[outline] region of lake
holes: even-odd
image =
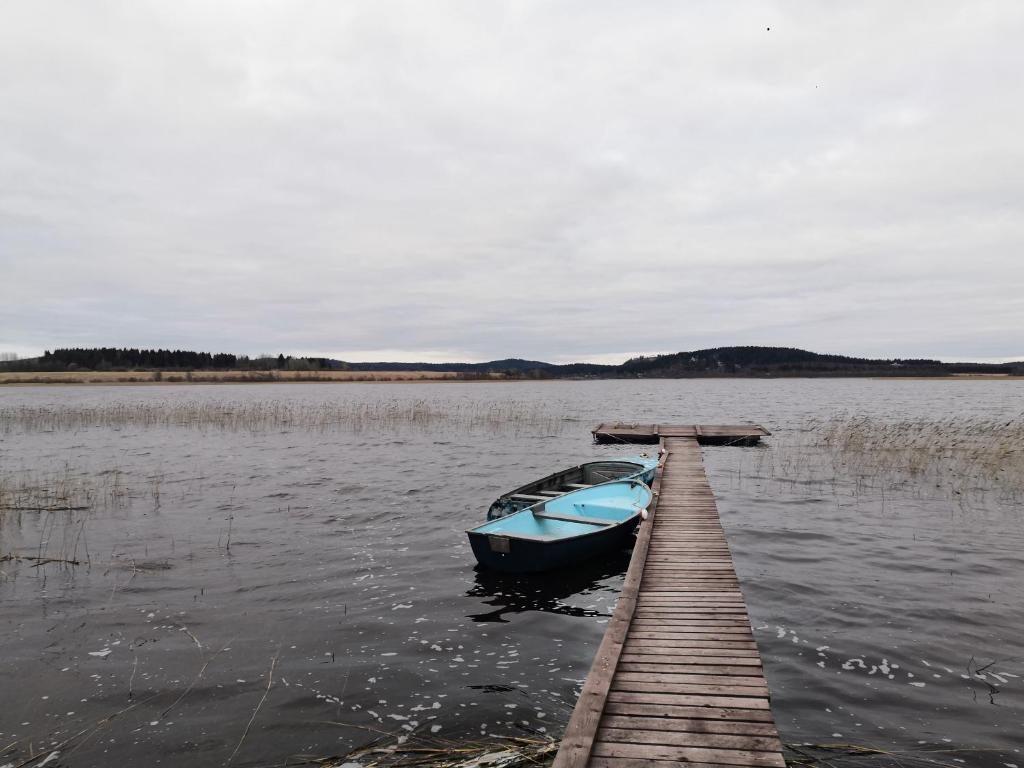
[[[773,694],[772,705],[783,741],[795,745],[850,744],[953,765],[1024,766],[1024,475],[1024,381],[746,379],[541,382],[10,387],[0,390],[0,528],[0,740],[0,766],[60,750],[59,765],[276,765],[341,755],[383,736],[409,734],[457,743],[508,736],[560,736],[616,601],[629,556],[628,550],[568,574],[515,579],[478,572],[463,531],[483,520],[489,503],[503,491],[573,463],[653,449],[594,445],[589,430],[601,421],[692,423],[757,422],[774,433],[758,447],[707,447],[704,454]],[[892,755],[867,755],[841,765],[892,765]]]

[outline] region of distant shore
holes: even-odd
[[[575,381],[573,377],[534,378],[509,376],[497,373],[474,373],[427,371],[303,371],[271,370],[265,371],[233,370],[185,371],[152,371],[0,372],[0,386],[26,385],[129,384],[133,385],[278,383],[319,382],[351,383],[356,382],[408,383],[415,382]],[[791,376],[774,375],[754,376],[731,376],[645,377],[649,380],[710,379],[738,379],[751,380],[803,378],[814,379],[837,378],[851,379],[948,381],[955,380],[997,380],[1022,381],[1024,377],[998,373],[955,373],[946,375],[927,376],[913,375],[833,375]],[[606,377],[610,380],[626,380],[632,377]],[[599,379],[604,377],[588,377],[587,380]]]
[[[174,384],[314,382],[393,382],[493,380],[501,377],[475,375],[471,377],[455,372],[408,371],[367,372],[363,371],[299,371],[277,370],[260,371],[240,370],[177,371],[153,371],[0,372],[0,385],[37,384]]]

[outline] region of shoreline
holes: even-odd
[[[201,384],[352,383],[465,383],[641,380],[622,377],[570,377],[546,378],[510,377],[499,373],[469,374],[458,372],[407,371],[274,371],[115,371],[45,372],[0,372],[0,387],[71,385],[140,385],[153,386]],[[953,374],[939,376],[899,375],[800,375],[644,377],[646,381],[715,380],[800,380],[845,379],[923,381],[1024,381],[1024,376],[998,373]]]

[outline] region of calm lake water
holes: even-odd
[[[774,433],[761,447],[706,448],[704,454],[773,691],[773,709],[784,741],[796,744],[847,743],[934,758],[947,765],[1024,767],[1024,523],[1018,479],[993,471],[991,486],[947,475],[897,473],[837,457],[816,443],[833,417],[870,417],[871,424],[987,421],[1019,425],[1024,407],[1024,383],[1003,381],[686,380],[505,383],[23,387],[0,389],[0,486],[63,485],[89,509],[61,512],[23,510],[0,512],[0,558],[0,598],[0,766],[60,748],[59,765],[279,765],[296,756],[339,756],[388,732],[456,739],[543,733],[557,738],[564,727],[612,610],[629,556],[627,551],[578,572],[529,579],[499,578],[477,571],[463,531],[483,519],[489,502],[506,489],[575,462],[645,450],[592,445],[589,430],[602,420],[690,423],[760,422]],[[893,758],[876,756],[856,764],[891,765]]]

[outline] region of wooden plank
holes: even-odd
[[[663,730],[650,730],[603,727],[598,730],[598,739],[607,742],[642,744],[650,744],[727,749],[763,751],[777,750],[781,748],[778,738],[772,735],[764,736],[749,734],[698,733],[683,731],[670,732]]]
[[[704,719],[719,721],[734,721],[774,723],[770,710],[735,709],[721,706],[684,706],[663,704],[654,702],[630,702],[608,701],[606,707],[606,713],[633,716],[663,717],[697,721]]]
[[[734,683],[743,686],[762,686],[766,684],[763,676],[759,670],[747,668],[743,674],[722,674],[714,675],[677,672],[661,669],[656,672],[638,672],[623,670],[620,666],[615,675],[613,684],[622,681],[653,682],[680,683],[678,684],[692,683],[701,685]]]
[[[684,640],[690,640],[724,642],[754,642],[752,634],[748,632],[727,633],[721,632],[702,632],[638,631],[634,628],[628,635],[628,639],[646,640],[651,639]]]
[[[735,750],[642,744],[628,744],[595,742],[594,752],[595,756],[614,757],[634,757],[667,760],[689,763],[694,762],[703,762],[715,765],[748,766],[763,768],[786,768],[781,752]]]
[[[632,703],[648,703],[681,706],[716,707],[740,709],[769,710],[767,698],[747,697],[708,694],[704,695],[639,693],[611,690],[606,697],[609,702]]]
[[[745,610],[745,603],[738,599],[705,597],[701,598],[689,598],[678,596],[659,596],[657,592],[638,599],[638,608],[661,609],[681,608],[694,609],[706,608],[711,609],[733,609],[740,608]]]
[[[512,494],[509,498],[517,500],[534,501],[542,501],[546,500],[551,497],[546,496],[530,494]]]
[[[620,658],[623,662],[684,666],[697,664],[739,666],[747,666],[761,669],[761,660],[756,657],[738,657],[726,655],[714,656],[701,656],[679,655],[666,657],[646,654],[623,653]]]
[[[745,605],[718,605],[705,603],[701,604],[689,605],[676,603],[662,604],[650,604],[644,603],[637,606],[637,616],[643,613],[658,614],[683,614],[690,615],[695,614],[715,616],[720,615],[726,616],[747,615]]]
[[[636,672],[642,672],[654,674],[719,675],[733,675],[740,676],[761,675],[761,665],[728,665],[708,663],[701,659],[687,664],[666,665],[663,661],[645,662],[620,661],[617,671],[625,673]]]
[[[687,656],[691,657],[698,656],[728,656],[732,658],[761,658],[761,654],[756,650],[745,650],[737,648],[677,648],[670,646],[648,645],[631,645],[623,650],[623,655],[640,656]]]
[[[663,637],[639,637],[629,634],[625,648],[637,652],[646,647],[659,647],[682,650],[687,649],[705,649],[758,650],[754,639],[721,640],[709,640],[675,636]]]
[[[729,682],[725,685],[711,684],[704,685],[691,683],[674,683],[661,681],[653,682],[640,682],[622,679],[616,674],[611,687],[611,691],[689,695],[704,695],[746,697],[752,697],[765,699],[769,698],[769,691],[766,684],[745,686]],[[663,676],[667,678],[672,676]]]
[[[657,631],[663,628],[672,631],[678,630],[683,631],[698,631],[694,629],[684,629],[688,627],[695,628],[713,629],[717,627],[735,632],[750,631],[750,622],[744,619],[733,618],[726,616],[721,616],[710,620],[706,619],[675,617],[671,618],[661,617],[638,618],[633,622],[634,627]]]
[[[639,715],[606,714],[601,723],[602,728],[634,728],[651,731],[667,730],[673,732],[684,732],[692,730],[699,733],[716,733],[736,735],[769,736],[778,736],[774,724],[767,722],[752,722],[724,719],[706,719],[643,716]]]

